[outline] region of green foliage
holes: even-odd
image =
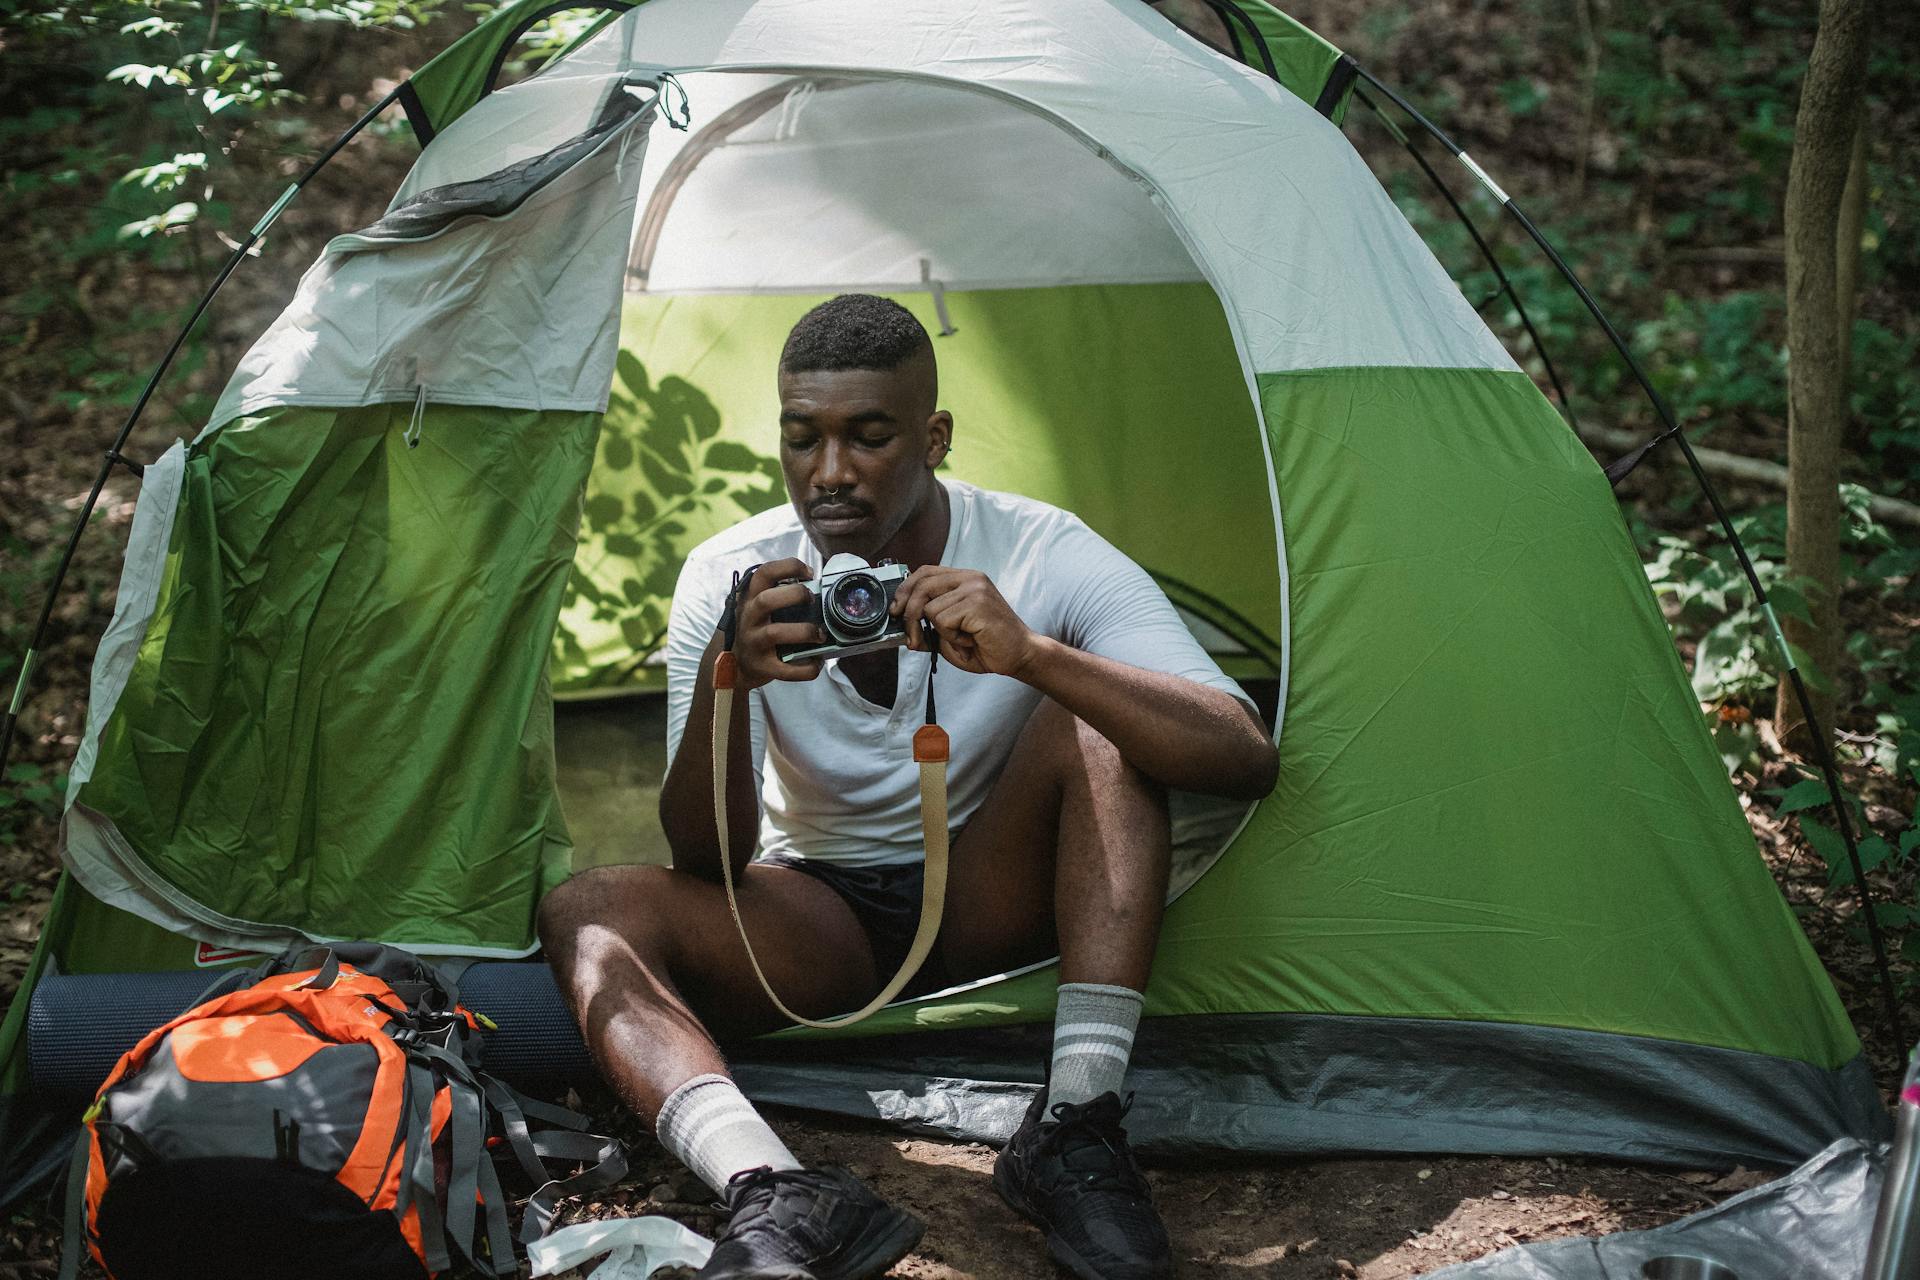
[[[1920,962],[1920,861],[1920,802],[1916,802],[1902,829],[1895,831],[1877,831],[1868,823],[1865,806],[1851,793],[1843,793],[1861,872],[1870,877],[1875,921],[1885,930],[1892,932],[1905,959]],[[1830,892],[1856,885],[1859,879],[1831,808],[1829,789],[1821,778],[1808,776],[1786,789],[1767,793],[1777,799],[1776,817],[1795,816],[1806,845],[1825,862]],[[1865,923],[1854,923],[1850,929],[1858,941],[1866,941]],[[1909,990],[1920,984],[1920,973],[1910,973],[1904,983]],[[1907,776],[1920,783],[1920,769]],[[1887,901],[1887,886],[1892,886],[1893,896]]]
[[[31,53],[45,51],[84,59],[99,78],[71,87],[90,123],[111,127],[113,116],[138,120],[142,137],[134,163],[123,170],[93,229],[112,228],[112,241],[158,240],[154,252],[197,222],[254,193],[231,159],[254,127],[273,110],[303,101],[286,85],[279,62],[262,51],[294,27],[328,23],[362,27],[411,27],[431,19],[445,0],[223,0],[209,5],[193,0],[94,0],[90,4],[40,7],[17,0],[0,0],[0,20],[21,28]],[[82,238],[83,253],[106,251],[111,244],[96,236]],[[92,169],[103,157],[82,155],[83,167]]]
[[[1906,333],[1898,333],[1870,319],[1857,321],[1854,332],[1852,407],[1857,420],[1865,425],[1866,440],[1880,464],[1878,470],[1888,490],[1913,492],[1920,487],[1920,324],[1911,325]]]
[[[7,768],[4,780],[4,804],[0,806],[0,847],[16,844],[32,821],[57,819],[67,783],[66,770],[50,770],[33,763],[16,763]]]
[[[1694,644],[1692,680],[1696,696],[1708,707],[1708,725],[1730,773],[1750,763],[1759,748],[1754,716],[1777,681],[1780,662],[1771,630],[1731,547],[1724,539],[1655,534],[1646,566],[1649,582],[1666,603],[1668,615],[1678,635]],[[1808,611],[1803,593],[1783,578],[1784,508],[1772,507],[1734,522],[1778,615],[1805,617]],[[1796,660],[1811,681],[1822,677],[1809,669],[1805,654],[1795,651]]]
[[[1643,530],[1649,581],[1666,602],[1675,633],[1694,644],[1693,683],[1730,771],[1750,763],[1758,745],[1752,716],[1762,714],[1782,668],[1772,633],[1729,544],[1712,530],[1684,536]],[[1866,627],[1850,633],[1846,649],[1867,681],[1858,706],[1875,726],[1871,733],[1855,736],[1861,756],[1902,777],[1920,756],[1920,637],[1909,628],[1877,629]],[[1873,601],[1863,614],[1871,620],[1916,607],[1913,595],[1920,550],[1897,538],[1871,515],[1867,490],[1847,484],[1842,492],[1847,517],[1842,534],[1848,575]],[[1779,617],[1809,619],[1804,584],[1784,578],[1785,507],[1773,504],[1734,520],[1736,529]],[[1794,658],[1804,677],[1816,688],[1834,688],[1840,674],[1814,670],[1806,654],[1795,648]]]
[[[1745,290],[1707,299],[1668,293],[1662,315],[1635,327],[1634,348],[1647,354],[1650,374],[1681,422],[1698,425],[1693,437],[1740,415],[1761,415],[1784,423],[1787,397],[1784,301],[1778,292]]]
[[[449,0],[103,0],[51,5],[30,0],[0,0],[6,55],[0,66],[0,95],[35,106],[0,122],[0,187],[33,264],[12,273],[31,277],[0,301],[0,350],[32,349],[47,336],[32,372],[67,409],[131,403],[147,371],[128,367],[125,351],[154,345],[125,340],[180,324],[177,309],[156,313],[137,304],[110,308],[85,295],[78,282],[93,278],[182,277],[202,285],[284,185],[288,164],[305,153],[313,110],[286,80],[285,57],[310,52],[322,32],[352,28],[410,29],[432,19]],[[190,432],[207,408],[204,398],[176,395],[161,400]],[[170,386],[206,358],[196,343],[187,348]]]
[[[498,83],[507,84],[516,82],[537,71],[615,16],[604,9],[584,7],[573,9],[561,9],[543,18],[530,27],[510,53],[502,67]]]

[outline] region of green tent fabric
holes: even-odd
[[[1222,664],[1270,706],[1282,771],[1273,796],[1194,835],[1157,958],[1135,1072],[1137,1133],[1172,1149],[1578,1151],[1675,1162],[1788,1161],[1887,1124],[1844,1011],[1757,855],[1603,474],[1415,236],[1320,103],[1341,55],[1304,34],[1275,52],[1298,80],[1284,88],[1120,0],[715,0],[648,0],[533,77],[484,95],[475,76],[525,5],[415,88],[437,116],[433,138],[379,226],[334,240],[239,367],[204,432],[148,469],[69,796],[63,916],[40,955],[70,971],[112,966],[109,920],[138,917],[125,967],[175,951],[366,935],[443,955],[526,956],[539,897],[564,872],[569,839],[553,790],[552,698],[658,688],[660,636],[680,560],[706,536],[785,498],[771,452],[774,355],[789,324],[822,296],[857,288],[900,298],[936,333],[944,400],[958,419],[955,476],[1070,506],[1154,573]],[[903,1003],[837,1035],[782,1033],[740,1066],[757,1096],[986,1138],[1009,1130],[1037,1078],[1055,978],[1046,967]]]
[[[294,408],[232,423],[191,449],[157,608],[68,827],[111,813],[118,840],[150,852],[146,870],[194,901],[242,904],[253,920],[328,920],[330,936],[392,935],[398,920],[419,921],[418,943],[442,952],[530,950],[529,904],[566,874],[570,845],[553,793],[550,707],[544,690],[553,614],[571,569],[581,490],[598,422],[583,413],[485,415],[435,407],[422,415],[417,446],[405,442],[406,406],[380,406],[336,412]],[[488,787],[443,810],[423,802],[450,772],[484,775]],[[371,895],[355,868],[373,853],[388,891]]]

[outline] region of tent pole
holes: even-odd
[[[1512,303],[1536,352],[1540,357],[1570,426],[1578,432],[1577,416],[1570,398],[1553,362],[1516,289],[1502,267],[1489,243],[1482,235],[1471,217],[1412,139],[1366,94],[1358,94],[1359,99],[1405,149],[1443,197],[1471,237],[1499,282],[1501,290]]]
[[[0,725],[0,777],[4,777],[20,712],[26,700],[29,684],[64,580],[81,539],[115,463],[123,463],[137,476],[144,470],[121,453],[166,371],[235,269],[304,186],[361,131],[399,98],[400,88],[396,87],[371,107],[331,143],[280,196],[232,252],[150,376],[129,415],[107,452],[53,575],[48,592],[21,665],[10,702]]]
[[[1850,863],[1880,981],[1887,1023],[1896,1048],[1908,1044],[1885,946],[1859,854],[1852,821],[1826,731],[1815,716],[1806,687],[1764,587],[1731,520],[1672,411],[1646,375],[1628,345],[1574,271],[1534,223],[1455,141],[1402,97],[1363,68],[1356,66],[1357,75],[1394,103],[1460,160],[1513,216],[1569,284],[1617,350],[1652,403],[1664,429],[1659,438],[1674,438],[1732,547],[1745,576],[1770,627],[1788,679],[1807,723],[1815,759],[1828,788],[1829,802]]]
[[[1232,46],[1231,55],[1234,59],[1250,67],[1254,65],[1247,55],[1241,36],[1242,29],[1251,36],[1260,57],[1260,71],[1279,84],[1280,78],[1267,41],[1252,18],[1228,0],[1201,0],[1219,20]],[[1155,0],[1146,0],[1147,4],[1169,21],[1174,20],[1156,8]],[[1202,40],[1203,44],[1213,47],[1210,42]]]

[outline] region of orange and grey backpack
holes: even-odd
[[[77,1272],[80,1238],[113,1280],[327,1277],[429,1277],[447,1270],[456,1251],[490,1277],[517,1274],[505,1196],[489,1148],[506,1147],[531,1187],[520,1239],[527,1243],[546,1233],[559,1198],[608,1186],[626,1173],[619,1143],[584,1131],[584,1118],[522,1097],[478,1068],[484,1018],[460,1006],[456,987],[435,967],[397,948],[349,943],[297,949],[222,982],[193,1008],[147,1035],[117,1063],[87,1112],[72,1166],[63,1277]],[[548,1160],[588,1167],[564,1179],[548,1172]]]

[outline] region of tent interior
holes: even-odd
[[[775,366],[787,330],[808,308],[841,291],[877,292],[908,305],[935,338],[943,406],[956,415],[952,476],[1069,508],[1155,575],[1224,670],[1247,685],[1272,725],[1283,667],[1279,556],[1268,471],[1250,393],[1219,301],[1143,182],[1051,121],[982,91],[907,79],[708,72],[684,77],[691,127],[655,123],[642,174],[614,387],[588,486],[579,550],[557,632],[551,682],[563,701],[664,685],[659,655],[675,580],[686,551],[747,514],[787,500],[777,464]],[[622,861],[664,861],[650,802],[664,761],[658,705],[562,709],[558,721],[562,797],[579,867]],[[1222,851],[1247,807],[1176,796],[1176,895]]]

